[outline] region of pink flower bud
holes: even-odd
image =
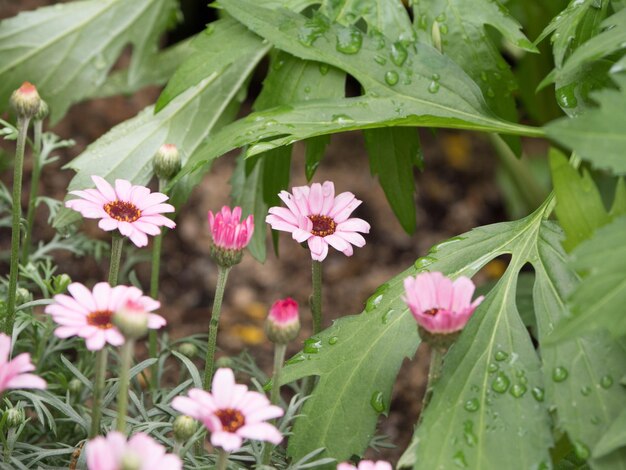
[[[215,214],[211,211],[208,211],[208,221],[213,243],[211,251],[211,255],[216,262],[221,266],[226,267],[230,267],[241,262],[242,251],[249,243],[252,237],[254,229],[254,220],[253,215],[249,215],[245,220],[241,221],[242,209],[238,206],[231,210],[228,206],[224,206],[221,211]]]
[[[10,100],[11,105],[20,118],[32,118],[39,112],[41,101],[41,99],[35,86],[29,82],[24,82],[19,88],[12,93]]]
[[[266,324],[266,333],[271,342],[285,344],[295,339],[300,331],[300,323],[298,309],[298,303],[293,299],[288,297],[274,302],[269,313]]]

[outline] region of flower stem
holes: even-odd
[[[159,288],[160,263],[162,248],[162,239],[166,228],[163,226],[161,233],[154,237],[152,252],[152,265],[150,285],[150,295],[153,299],[157,299]],[[150,329],[148,337],[149,339],[149,358],[156,358],[158,354],[158,338],[156,329]],[[158,364],[156,362],[151,368],[150,381],[151,389],[154,391],[157,387]],[[161,178],[159,180],[159,192],[163,192],[167,182]]]
[[[42,148],[42,137],[43,121],[39,120],[35,120],[33,124],[34,132],[33,159],[33,171],[31,177],[31,183],[28,207],[26,221],[26,231],[23,243],[21,260],[23,264],[26,264],[28,258],[32,236],[32,231],[34,220],[34,216],[36,208],[36,203],[42,166],[41,156]]]
[[[100,430],[101,409],[101,403],[105,380],[107,360],[107,351],[106,347],[104,347],[96,352],[96,359],[94,387],[93,391],[92,418],[91,427],[89,437],[91,439],[98,435]]]
[[[15,318],[15,308],[20,252],[21,195],[22,185],[23,165],[26,140],[29,122],[29,118],[20,117],[18,120],[18,133],[14,166],[14,171],[12,201],[12,223],[11,246],[10,272],[9,279],[8,295],[6,316],[4,320],[3,331],[10,336],[12,335]]]
[[[117,423],[117,431],[125,434],[129,384],[129,372],[131,365],[133,349],[134,349],[134,340],[127,338],[121,349],[121,366],[119,376],[118,406]]]
[[[319,261],[312,260],[312,294],[310,300],[310,305],[313,321],[313,333],[316,334],[320,332],[322,327],[322,263]]]
[[[446,351],[436,347],[432,347],[429,368],[426,392],[423,398],[422,405],[420,412],[420,422],[422,416],[432,397],[434,387],[440,378],[444,355]]]
[[[272,404],[279,406],[280,396],[280,380],[286,352],[286,344],[275,343],[274,360],[274,366],[272,380],[272,386],[270,398]],[[268,465],[271,460],[271,456],[274,446],[270,442],[266,443],[263,461],[263,465]]]
[[[205,364],[204,385],[204,389],[209,392],[214,368],[214,360],[221,307],[227,279],[230,269],[230,268],[218,266],[218,278],[209,329],[209,334]]]
[[[218,457],[217,464],[216,466],[217,470],[226,470],[228,465],[228,459],[229,453],[220,448],[219,450],[218,448]]]
[[[111,253],[111,259],[110,263],[109,270],[108,282],[112,287],[117,285],[123,245],[123,237],[117,234],[113,234],[112,240]]]

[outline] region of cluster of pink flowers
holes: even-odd
[[[73,283],[69,285],[68,290],[71,295],[59,294],[54,297],[54,302],[45,308],[45,312],[51,315],[56,323],[60,325],[55,331],[55,335],[61,338],[67,338],[73,336],[78,336],[86,340],[86,345],[89,350],[98,350],[103,348],[106,343],[115,346],[119,346],[124,343],[124,337],[113,322],[113,316],[123,310],[128,314],[142,311],[147,313],[147,324],[149,329],[158,329],[166,324],[166,320],[161,316],[151,312],[157,309],[161,303],[145,295],[136,287],[122,285],[114,287],[105,282],[100,282],[94,286],[92,291],[80,283]]]

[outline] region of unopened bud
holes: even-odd
[[[191,343],[186,342],[181,344],[178,348],[179,352],[187,357],[192,358],[196,356],[198,352],[198,348],[192,343]]]
[[[6,417],[7,415],[6,422],[8,427],[17,427],[21,425],[25,420],[25,414],[23,408],[9,408],[6,412]]]
[[[42,99],[41,99],[39,108],[37,112],[34,117],[35,122],[36,121],[42,121],[48,116],[49,112],[49,107],[46,101]]]
[[[148,327],[148,314],[142,306],[136,302],[128,301],[119,311],[115,312],[112,319],[114,324],[127,339],[134,340],[142,337],[147,333]]]
[[[72,394],[76,394],[80,393],[83,388],[83,384],[79,379],[75,378],[72,378],[68,384],[68,389]]]
[[[19,88],[12,93],[10,100],[11,107],[12,107],[20,118],[33,118],[38,112],[40,107],[41,99],[35,86],[29,82],[24,82]]]
[[[134,453],[128,452],[122,456],[121,465],[121,470],[141,470],[143,463],[140,457]]]
[[[159,179],[168,180],[172,179],[180,170],[181,166],[181,160],[179,152],[176,146],[172,144],[163,144],[159,149],[156,154],[153,161],[154,173]]]
[[[173,424],[173,428],[174,436],[177,442],[184,443],[192,437],[196,431],[197,427],[197,422],[193,418],[183,415],[179,415],[175,420]]]
[[[298,303],[293,299],[288,297],[284,299],[276,301],[271,308],[265,326],[266,334],[270,341],[280,344],[286,344],[294,339],[298,336],[300,329],[300,323],[298,311]]]
[[[65,274],[61,274],[53,277],[52,280],[52,286],[53,294],[60,294],[66,291],[67,288],[72,281],[69,275]]]
[[[28,289],[22,287],[18,287],[16,291],[16,303],[17,305],[21,305],[28,302],[32,300],[32,298],[31,294]]]

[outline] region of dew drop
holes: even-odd
[[[454,237],[441,243],[437,245],[440,249],[442,245],[443,245],[450,242],[459,241],[454,239],[455,238],[460,238],[458,237]],[[431,77],[433,81],[437,81],[440,79],[440,75],[438,73],[434,73]]]
[[[490,374],[494,373],[494,372],[498,371],[499,367],[496,363],[490,363],[487,369]]]
[[[316,338],[309,338],[304,341],[303,353],[314,354],[316,354],[321,350],[322,346],[322,342],[320,339]]]
[[[539,402],[543,402],[544,400],[545,394],[544,390],[540,387],[533,387],[531,391],[531,393],[535,399],[535,400]]]
[[[471,447],[475,446],[477,444],[478,440],[476,436],[473,432],[473,422],[469,420],[468,420],[464,422],[464,438],[467,445]]]
[[[494,90],[490,87],[489,87],[486,92],[487,96],[491,98],[494,98],[496,96]]]
[[[334,345],[338,342],[338,338],[337,336],[333,336],[329,338],[328,342],[330,345]]]
[[[385,409],[384,401],[382,392],[378,391],[374,391],[372,395],[370,400],[370,404],[375,411],[379,413],[382,413]]]
[[[285,362],[286,365],[299,363],[304,361],[306,358],[306,356],[304,354],[300,353],[291,358]]]
[[[337,114],[332,116],[331,120],[335,123],[342,124],[346,124],[353,123],[354,119],[351,117],[347,115],[343,114]]]
[[[613,384],[613,377],[610,375],[606,375],[602,377],[600,381],[600,384],[602,388],[606,389],[610,388]]]
[[[392,44],[390,56],[393,63],[398,66],[402,66],[408,57],[408,53],[406,47],[399,41]]]
[[[491,387],[494,391],[498,393],[502,393],[506,392],[510,385],[510,381],[507,375],[506,375],[502,371],[498,372],[491,385]]]
[[[513,397],[518,398],[522,397],[526,392],[527,390],[526,386],[522,384],[514,384],[510,389],[510,393]]]
[[[343,28],[337,33],[336,40],[336,50],[342,53],[347,54],[354,54],[358,53],[361,48],[362,44],[362,34],[358,29],[354,28]]]
[[[468,465],[464,454],[461,450],[458,450],[453,456],[453,463],[458,467],[463,468],[467,468]]]
[[[443,12],[437,16],[436,19],[437,22],[441,23],[447,20],[447,16],[445,12]]]
[[[375,309],[380,303],[382,301],[384,292],[389,288],[389,284],[385,283],[377,288],[375,292],[369,297],[366,303],[366,307],[365,309],[367,313]]]
[[[590,455],[590,450],[585,444],[580,441],[574,441],[573,446],[574,444],[574,451],[577,457],[583,460],[589,459]]]
[[[438,92],[440,88],[440,84],[436,81],[432,81],[429,85],[428,87],[428,91],[433,94],[437,93]]]
[[[561,366],[557,366],[559,367],[555,367],[552,374],[552,378],[554,382],[562,382],[567,379],[569,373],[567,369]]]
[[[436,259],[432,257],[426,256],[427,257],[422,257],[416,260],[414,264],[415,268],[421,270],[432,264],[432,263],[436,261]]]
[[[500,350],[496,352],[494,356],[495,360],[500,362],[506,360],[509,356],[509,354],[504,351]]]
[[[326,75],[328,73],[329,69],[329,65],[324,63],[320,63],[319,66],[319,71],[322,75]]]
[[[385,75],[385,81],[388,85],[392,86],[396,84],[398,82],[399,78],[398,73],[394,71],[387,71]]]
[[[420,16],[417,23],[419,29],[426,30],[428,25],[427,16],[424,14]]]
[[[387,59],[381,55],[377,55],[374,57],[374,61],[380,65],[384,65],[387,63]]]
[[[574,84],[563,87],[556,90],[556,94],[557,100],[559,104],[562,108],[570,109],[575,108],[578,104],[575,94]]]
[[[394,309],[390,309],[382,315],[382,322],[383,324],[387,324],[391,319],[395,311]]]
[[[448,27],[445,23],[441,23],[439,26],[439,30],[442,35],[446,35],[448,32]]]
[[[380,50],[384,48],[386,44],[384,35],[381,32],[374,29],[370,34],[369,34],[377,50]]]
[[[592,390],[593,389],[589,386],[584,386],[580,389],[580,393],[584,396],[588,396],[591,394]]]
[[[467,400],[464,405],[464,408],[466,411],[473,412],[477,411],[480,407],[480,404],[478,399],[477,398],[474,398]]]

